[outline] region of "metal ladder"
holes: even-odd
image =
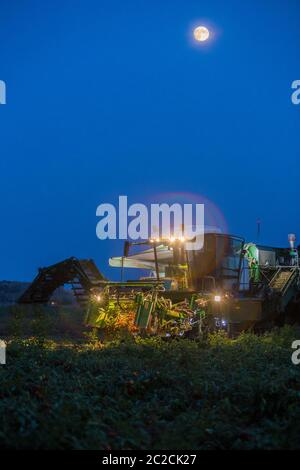
[[[283,266],[285,267],[279,267],[269,283],[269,287],[275,292],[279,294],[281,298],[282,310],[286,307],[288,303],[291,299],[293,295],[295,287],[299,280],[300,270],[298,266],[294,267],[289,267]]]

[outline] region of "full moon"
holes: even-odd
[[[194,37],[197,41],[202,42],[206,41],[209,37],[210,34],[208,29],[204,26],[198,26],[200,27],[195,28],[194,33]]]

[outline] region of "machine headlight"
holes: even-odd
[[[221,302],[222,298],[221,295],[215,295],[214,297],[214,301],[217,302]]]

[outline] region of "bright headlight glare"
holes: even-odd
[[[214,301],[217,302],[221,302],[222,298],[220,295],[215,295],[214,297]]]

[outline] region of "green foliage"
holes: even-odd
[[[36,341],[43,342],[46,337],[68,337],[74,339],[78,339],[83,338],[84,329],[83,326],[83,312],[81,309],[67,306],[63,307],[58,307],[34,305],[14,305],[9,307],[2,307],[0,310],[0,337],[4,339],[8,337],[19,338],[34,337]]]
[[[290,449],[299,448],[300,422],[300,366],[294,366],[291,361],[291,342],[300,338],[300,331],[287,327],[262,336],[244,334],[234,341],[221,334],[210,335],[206,341],[193,341],[185,339],[164,340],[157,337],[144,339],[137,337],[101,343],[93,335],[82,342],[50,340],[43,335],[42,328],[37,330],[44,340],[11,338],[8,345],[7,365],[0,367],[0,438],[2,447],[24,449],[30,448],[99,449]]]

